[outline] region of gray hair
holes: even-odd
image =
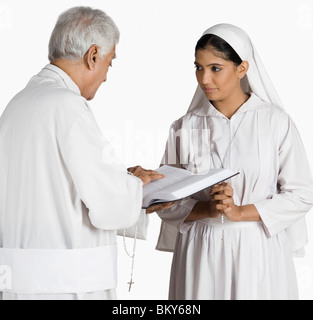
[[[51,36],[49,44],[49,58],[50,62],[59,59],[78,60],[84,57],[92,45],[97,45],[99,48],[100,56],[102,58],[113,49],[114,45],[118,43],[120,34],[118,29],[113,20],[104,12],[100,10],[87,7],[75,7],[66,11],[60,15]]]

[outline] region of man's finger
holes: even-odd
[[[157,173],[156,171],[155,173],[151,173],[148,175],[151,179],[151,181],[153,181],[165,178],[165,175]]]
[[[174,202],[158,204],[150,207],[146,209],[146,213],[149,214],[154,212],[163,210],[171,208],[173,205],[177,203],[177,201],[174,201]]]

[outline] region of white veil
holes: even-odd
[[[203,35],[209,34],[213,34],[225,40],[236,52],[243,61],[249,61],[249,69],[241,84],[244,92],[249,93],[253,92],[256,95],[261,99],[265,101],[283,108],[283,105],[262,63],[254,46],[246,32],[241,29],[240,28],[230,24],[218,24],[205,31]],[[207,98],[202,89],[198,86],[195,94],[189,108],[188,112],[198,107],[209,103]]]

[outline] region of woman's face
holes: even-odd
[[[240,79],[243,77],[240,70],[232,61],[228,61],[221,57],[210,48],[208,49],[199,49],[196,53],[195,61],[197,81],[209,100],[213,102],[226,100],[241,90]]]

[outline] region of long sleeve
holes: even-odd
[[[311,171],[301,139],[297,130],[292,120],[288,116],[288,120],[283,122],[281,130],[281,140],[279,154],[279,172],[277,181],[278,185],[278,192],[268,199],[262,200],[254,204],[258,211],[268,231],[271,236],[284,230],[291,226],[304,217],[307,212],[313,207],[313,181]]]
[[[64,160],[79,197],[89,210],[89,216],[92,224],[97,228],[107,230],[112,230],[130,227],[135,224],[141,211],[142,199],[142,184],[141,180],[135,177],[128,175],[126,170],[117,158],[109,143],[105,140],[102,134],[98,128],[92,113],[86,106],[84,109],[71,125],[66,134],[62,149],[64,156]]]

